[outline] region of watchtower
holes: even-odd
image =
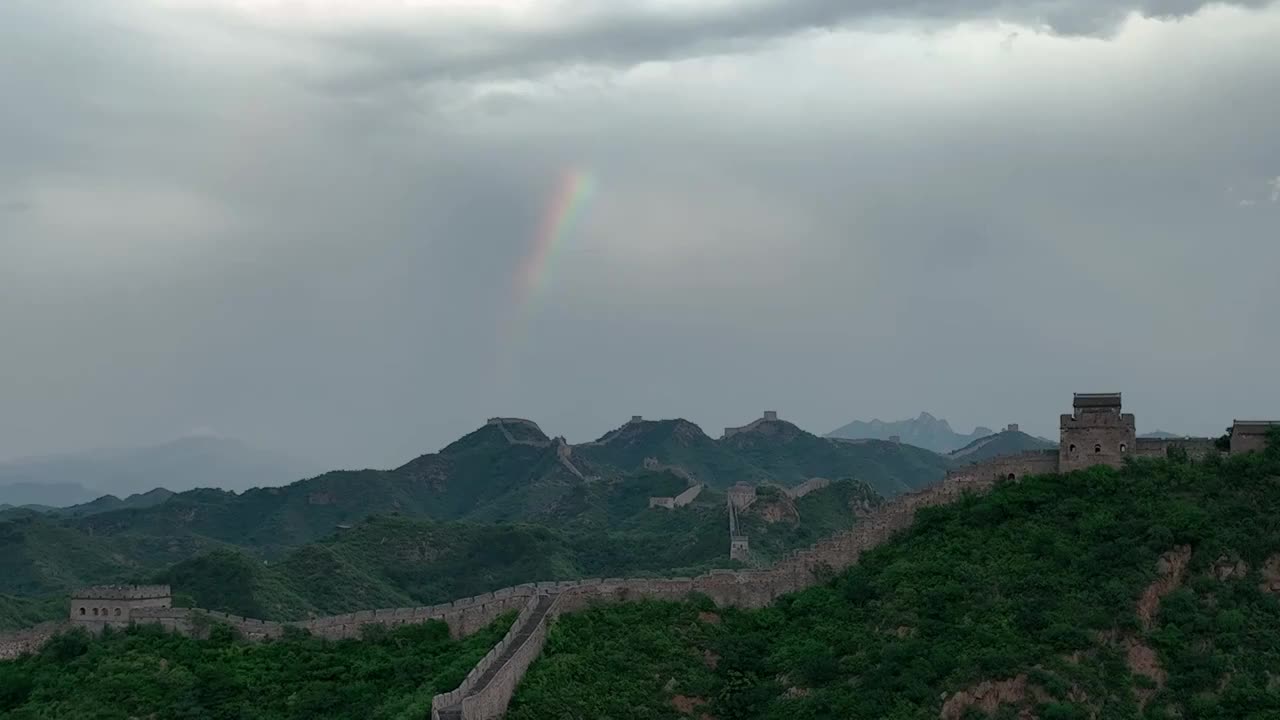
[[[109,625],[115,627],[126,626],[130,623],[133,610],[141,608],[171,608],[171,590],[169,585],[140,586],[130,585],[111,585],[90,587],[74,591],[71,596],[70,620],[98,630]]]
[[[1136,446],[1136,427],[1134,415],[1122,413],[1121,393],[1085,394],[1074,394],[1073,413],[1060,415],[1059,472],[1065,472],[1097,465],[1119,467]]]
[[[1234,420],[1230,437],[1230,453],[1234,455],[1257,451],[1265,450],[1268,434],[1275,428],[1280,428],[1280,421],[1248,421]]]

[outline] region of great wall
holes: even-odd
[[[1075,413],[1062,416],[1064,446],[1057,450],[1001,458],[952,472],[941,482],[924,490],[900,496],[861,516],[856,527],[787,556],[769,568],[748,570],[718,570],[694,577],[656,578],[613,578],[525,584],[435,606],[377,610],[285,623],[258,620],[193,608],[171,608],[167,586],[90,588],[72,595],[70,618],[0,637],[0,659],[11,659],[38,649],[54,635],[77,626],[95,631],[132,624],[156,624],[176,632],[202,637],[212,622],[227,624],[252,641],[279,638],[289,626],[328,639],[358,638],[367,625],[390,627],[434,621],[446,622],[452,637],[467,637],[509,611],[518,610],[517,618],[499,643],[474,666],[457,689],[433,697],[431,720],[492,720],[502,717],[522,677],[541,652],[554,618],[594,605],[650,599],[680,601],[697,592],[723,607],[762,608],[783,596],[808,588],[857,563],[863,553],[881,545],[912,524],[919,509],[953,503],[966,495],[986,494],[999,482],[1018,479],[1027,474],[1051,473],[1066,468],[1122,464],[1126,455],[1153,456],[1178,446],[1192,455],[1215,451],[1212,441],[1201,439],[1136,442],[1132,439],[1133,416],[1120,413],[1119,396],[1076,396]],[[1236,421],[1231,436],[1230,453],[1237,454],[1264,449],[1268,432],[1280,422]],[[749,505],[755,494],[753,486],[732,487],[729,502],[731,511]],[[1096,446],[1082,461],[1069,454],[1089,449],[1084,439]]]

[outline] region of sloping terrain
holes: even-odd
[[[721,444],[780,484],[790,486],[815,477],[835,478],[850,477],[869,484],[879,495],[888,497],[927,486],[942,479],[949,464],[946,459],[932,452],[911,446],[879,441],[848,442],[818,437],[784,421],[761,422],[751,429],[737,433],[722,440]]]
[[[734,567],[728,556],[727,517],[724,495],[710,491],[693,504],[676,510],[650,509],[631,494],[603,502],[616,512],[609,524],[572,523],[558,527],[522,524],[486,525],[432,522],[399,517],[376,517],[323,541],[304,546],[267,565],[238,552],[216,552],[176,565],[153,579],[173,586],[191,605],[267,619],[296,619],[311,614],[334,614],[369,608],[433,604],[527,582],[632,575],[696,574],[713,567]],[[793,502],[775,491],[790,510],[782,518],[769,510],[775,503],[766,492],[742,519],[766,560],[853,526],[859,513],[883,501],[864,485],[842,480]]]
[[[823,718],[1116,718],[1201,718],[1214,720],[1280,716],[1280,506],[1280,447],[1267,454],[1192,463],[1142,459],[1120,471],[1098,468],[1065,476],[1038,477],[997,487],[992,494],[921,512],[913,529],[863,556],[860,564],[822,585],[758,611],[719,610],[703,602],[612,605],[562,617],[514,699],[509,720],[561,717],[632,717],[808,720]]]
[[[716,487],[725,488],[739,481],[756,482],[768,479],[767,473],[741,457],[730,448],[706,435],[697,425],[685,420],[671,420],[633,422],[612,431],[596,441],[575,447],[575,455],[596,466],[611,468],[616,474],[644,469],[647,461],[684,470],[692,480]]]
[[[1015,455],[1030,451],[1050,449],[1057,446],[1055,444],[1016,430],[1014,431],[1005,431],[977,439],[964,447],[948,454],[946,458],[958,464],[971,464],[999,457]]]
[[[0,716],[14,720],[42,720],[130,718],[221,718],[287,720],[349,719],[388,720],[429,717],[432,695],[456,686],[476,662],[501,638],[515,617],[513,612],[464,640],[451,640],[446,624],[432,622],[369,635],[362,641],[331,642],[292,634],[271,643],[252,644],[233,638],[227,628],[213,628],[210,639],[200,640],[167,633],[157,627],[138,627],[92,640],[82,631],[57,638],[38,655],[0,664]]]
[[[111,497],[47,514],[12,508],[0,522],[1,593],[48,599],[78,586],[152,577],[185,560],[197,563],[172,577],[197,578],[203,552],[234,549],[254,571],[238,575],[252,590],[236,593],[238,613],[277,615],[367,607],[369,603],[435,602],[529,580],[700,569],[727,563],[727,524],[724,495],[716,490],[740,481],[794,486],[813,478],[853,478],[888,496],[941,479],[947,461],[919,448],[879,442],[843,443],[814,436],[788,423],[764,423],[724,440],[713,440],[685,420],[629,424],[593,443],[571,447],[548,437],[530,421],[511,419],[481,427],[434,454],[421,456],[394,470],[335,471],[280,487],[260,488],[238,493],[206,488],[171,494],[161,490],[120,500]],[[351,549],[372,518],[397,518],[417,524],[418,543],[443,549],[450,562],[400,568],[373,553]],[[762,558],[847,527],[848,508],[802,517],[797,527],[784,524],[752,531]],[[693,506],[664,514],[648,509],[648,497],[674,496],[699,481],[710,486]],[[516,557],[507,569],[481,547],[489,542],[522,543],[544,554],[538,564]],[[839,487],[803,500],[816,508]],[[467,554],[478,552],[482,561],[466,562]],[[494,539],[502,532],[516,533],[512,538]]]

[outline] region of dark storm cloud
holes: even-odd
[[[478,76],[521,76],[579,63],[625,65],[658,60],[672,60],[745,50],[771,40],[810,30],[829,30],[871,20],[939,25],[961,21],[999,19],[1067,35],[1108,36],[1132,13],[1155,18],[1178,18],[1192,15],[1211,3],[1204,0],[1032,0],[1028,2],[998,2],[987,0],[762,0],[681,12],[625,5],[578,15],[568,13],[536,29],[468,27],[460,42],[439,42],[442,35],[429,24],[405,23],[394,28],[335,34],[337,44],[365,58],[367,66],[336,81],[337,88],[356,91],[404,83],[464,80]],[[1262,8],[1275,0],[1230,0],[1229,5]]]

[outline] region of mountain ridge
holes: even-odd
[[[874,439],[883,441],[897,436],[902,442],[944,454],[957,450],[978,439],[994,434],[994,430],[981,426],[976,427],[972,433],[966,434],[956,432],[945,419],[940,419],[927,412],[921,412],[917,417],[898,421],[883,421],[877,418],[870,421],[855,420],[828,433],[825,437],[853,440]]]

